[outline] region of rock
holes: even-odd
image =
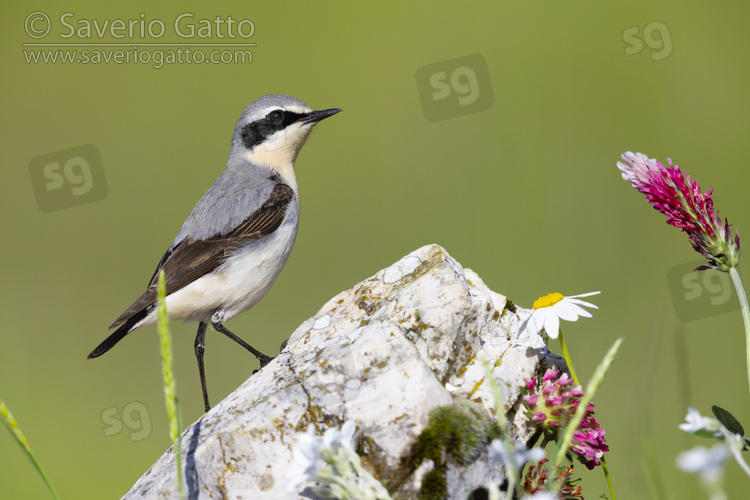
[[[416,498],[423,481],[438,464],[426,459],[417,467],[407,467],[405,460],[428,421],[429,410],[465,399],[472,401],[490,418],[495,407],[477,354],[482,351],[494,366],[493,370],[503,392],[504,406],[513,437],[524,442],[531,436],[521,412],[517,412],[522,381],[549,365],[562,366],[561,360],[547,351],[543,339],[537,335],[519,338],[516,310],[503,296],[491,291],[473,271],[463,268],[437,244],[418,249],[389,267],[329,300],[314,317],[307,320],[293,333],[282,353],[181,434],[185,469],[183,489],[188,499],[228,498],[273,499],[316,498],[309,488],[302,492],[288,492],[286,473],[296,438],[313,423],[318,433],[352,419],[358,428],[357,449],[367,469],[386,486],[407,498]],[[467,464],[443,452],[447,498],[465,500],[469,493],[491,481],[503,482],[503,469],[488,459],[485,445]],[[124,498],[177,498],[176,471],[171,447],[138,481]]]

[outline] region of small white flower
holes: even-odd
[[[679,454],[676,461],[677,466],[685,472],[698,474],[701,479],[706,482],[712,483],[721,477],[724,465],[727,460],[733,456],[727,444],[721,443],[715,445],[710,449],[700,446]]]
[[[293,491],[306,482],[318,480],[324,476],[323,472],[332,468],[325,456],[327,451],[333,454],[341,448],[356,456],[353,446],[353,435],[355,431],[355,425],[353,421],[347,421],[340,430],[336,428],[328,428],[322,436],[315,435],[314,425],[310,424],[305,434],[301,435],[292,450],[292,462],[286,473],[289,479],[288,490]]]
[[[300,435],[292,450],[292,462],[287,470],[287,475],[289,482],[287,486],[289,491],[294,491],[303,484],[309,481],[313,481],[326,466],[326,464],[320,455],[320,451],[322,447],[323,438],[316,435],[313,424],[310,424],[305,434]]]
[[[532,309],[526,309],[518,308],[518,315],[523,324],[520,331],[530,334],[537,334],[544,328],[548,336],[553,339],[558,337],[560,319],[567,321],[575,321],[580,317],[594,317],[584,307],[599,309],[596,305],[577,299],[581,297],[585,297],[602,293],[597,291],[588,293],[570,296],[566,297],[557,292],[541,297],[534,302]]]
[[[356,427],[354,421],[348,420],[343,425],[340,431],[335,428],[330,428],[326,430],[323,436],[323,447],[334,451],[341,447],[345,448],[346,450],[356,454],[353,445],[353,438]]]
[[[545,455],[543,449],[538,447],[529,449],[521,443],[516,443],[511,452],[512,456],[510,458],[506,449],[505,443],[499,439],[494,439],[490,445],[488,454],[491,459],[496,462],[512,466],[519,470],[523,468],[526,463],[531,462],[539,462]]]
[[[530,449],[520,442],[511,443],[500,439],[494,439],[490,444],[488,448],[488,455],[491,460],[504,465],[508,491],[514,489],[516,482],[520,481],[520,475],[526,463],[531,462],[539,462],[545,455],[543,449],[538,447]],[[491,482],[488,486],[490,500],[500,500],[499,484]],[[537,500],[547,500],[547,497],[539,497],[533,496]],[[555,499],[553,495],[550,499]]]
[[[717,420],[707,417],[702,416],[699,411],[692,407],[689,407],[685,418],[686,422],[678,425],[679,429],[689,433],[698,433],[703,431],[713,434],[720,430],[720,425]]]
[[[356,428],[354,421],[347,421],[340,430],[335,428],[328,428],[321,437],[317,435],[311,423],[306,432],[299,437],[292,450],[292,462],[287,470],[288,490],[295,491],[306,482],[318,482],[318,486],[312,488],[313,493],[321,497],[345,500],[363,499],[374,500],[392,500],[386,488],[365,469],[354,449],[354,435]]]
[[[557,500],[557,496],[550,492],[544,491],[535,493],[530,496],[526,496],[522,497],[522,500]]]

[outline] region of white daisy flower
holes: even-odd
[[[550,338],[554,339],[558,337],[560,319],[567,321],[575,321],[580,317],[594,317],[584,307],[599,309],[596,305],[577,299],[579,298],[599,294],[599,291],[565,297],[557,292],[541,297],[534,302],[532,309],[526,309],[518,308],[518,316],[522,323],[521,331],[530,334],[537,334],[543,329]]]

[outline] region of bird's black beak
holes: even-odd
[[[330,109],[313,111],[301,120],[304,123],[315,123],[334,115],[342,111],[341,109],[335,108]]]

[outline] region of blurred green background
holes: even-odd
[[[458,4],[418,2],[380,3],[375,7],[324,1],[166,6],[139,1],[122,8],[93,2],[57,3],[42,0],[30,7],[4,5],[0,20],[4,77],[0,80],[1,142],[6,159],[2,198],[0,395],[13,411],[37,455],[64,498],[115,498],[123,495],[169,445],[157,336],[153,327],[137,331],[104,357],[89,362],[84,358],[107,334],[107,326],[138,296],[190,210],[223,169],[236,119],[247,104],[266,93],[292,93],[316,109],[339,107],[345,111],[317,127],[295,166],[303,205],[300,232],[291,259],[266,300],[227,326],[269,354],[334,294],[348,288],[422,245],[437,242],[496,291],[525,306],[552,290],[571,295],[601,289],[595,318],[563,326],[580,376],[586,379],[617,336],[626,340],[595,401],[612,450],[607,459],[619,498],[705,498],[696,479],[675,469],[676,454],[703,442],[676,429],[691,404],[708,415],[711,403],[727,407],[746,423],[750,421],[741,316],[710,306],[727,282],[714,277],[703,282],[702,299],[687,305],[697,318],[680,322],[673,302],[687,300],[670,289],[669,270],[697,260],[684,234],[669,226],[621,176],[615,164],[626,150],[641,151],[664,162],[668,156],[715,194],[716,207],[745,235],[750,224],[750,200],[747,195],[750,121],[748,5],[727,2],[685,3],[514,2]],[[124,51],[143,43],[223,43],[252,42],[252,64],[100,64],[26,63],[34,49],[22,43],[125,43]],[[32,158],[88,144],[99,149],[107,182],[93,181],[102,200],[46,213],[38,208],[29,168]],[[256,364],[247,353],[227,339],[210,332],[206,356],[209,390],[214,404],[244,381]],[[177,383],[186,425],[201,417],[202,407],[193,343],[196,324],[173,324]],[[0,498],[45,498],[45,488],[7,432],[0,432]],[[67,12],[74,27],[84,20],[161,20],[168,30],[162,38],[59,37],[67,32],[58,19]],[[445,65],[446,83],[458,57],[482,55],[489,80],[467,90],[470,80],[458,78],[440,103],[429,94],[431,82],[416,78],[420,67]],[[256,28],[251,38],[179,38],[171,25],[182,12],[199,19],[250,19]],[[40,41],[26,34],[24,22],[36,10],[50,18],[51,32]],[[744,497],[749,480],[730,462],[725,481],[731,499]],[[602,474],[577,466],[587,499],[606,491]],[[427,121],[421,96],[450,116],[440,121]],[[141,419],[117,429],[111,419],[125,408]],[[458,104],[457,98],[474,91],[482,111]]]

